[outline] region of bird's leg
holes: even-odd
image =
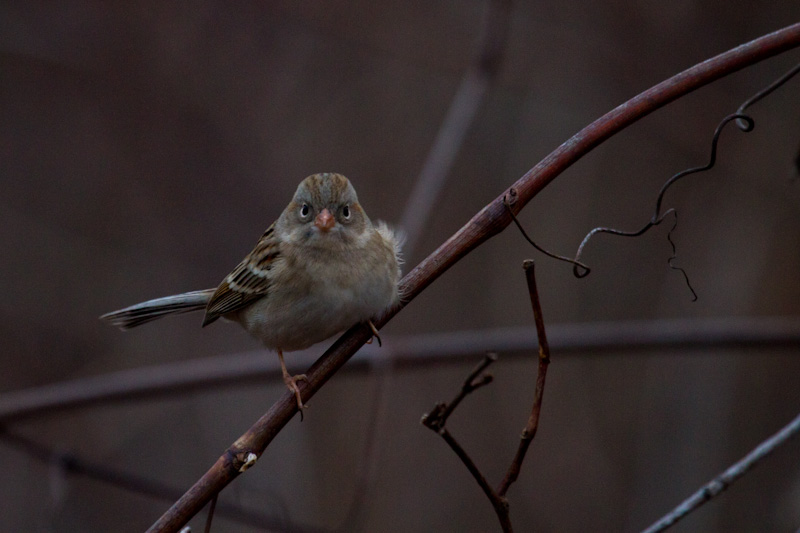
[[[367,323],[371,330],[375,339],[377,339],[379,347],[382,347],[382,343],[381,338],[376,328],[370,319],[369,321],[368,319]],[[370,338],[366,343],[368,344],[372,344],[374,338]]]
[[[297,383],[299,381],[304,381],[308,382],[308,378],[305,374],[301,374],[293,376],[290,375],[285,364],[284,358],[281,350],[277,350],[282,370],[283,379],[288,389],[294,393],[302,421],[303,409],[307,407],[302,401],[299,389]]]

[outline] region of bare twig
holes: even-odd
[[[211,527],[213,520],[214,514],[218,499],[219,495],[220,494],[216,494],[212,499],[209,505],[209,509],[206,520],[204,532],[209,533],[211,532]]]
[[[380,448],[379,438],[386,433],[383,427],[386,423],[385,413],[389,400],[388,390],[394,367],[391,358],[377,357],[370,361],[369,370],[373,372],[371,389],[370,393],[371,405],[365,432],[366,436],[364,445],[361,453],[360,470],[354,485],[353,495],[348,509],[339,525],[334,531],[340,532],[357,531],[361,530],[359,521],[362,517],[364,505],[377,477]]]
[[[69,409],[83,408],[110,403],[152,398],[157,396],[186,394],[196,390],[276,381],[280,374],[279,363],[259,350],[120,371],[0,394],[0,422],[7,423],[38,416],[51,416]],[[548,326],[548,342],[561,356],[596,355],[608,351],[619,353],[687,347],[748,347],[758,349],[774,347],[800,348],[800,323],[796,317],[755,317],[703,318],[557,324]],[[362,372],[373,369],[377,360],[399,370],[412,371],[445,364],[461,365],[492,349],[502,352],[505,358],[527,356],[537,347],[538,337],[528,326],[455,331],[439,333],[388,337],[386,345],[379,353],[374,345],[362,348],[343,370],[347,372]],[[299,366],[310,366],[315,351],[308,350],[292,354]]]
[[[529,418],[520,438],[520,443],[514,458],[504,478],[497,489],[497,493],[501,496],[505,496],[511,484],[517,480],[527,451],[537,431],[542,402],[547,370],[550,362],[550,352],[545,329],[539,296],[535,278],[535,267],[534,262],[529,260],[523,263],[526,275],[526,279],[530,296],[539,343],[538,362],[538,370],[533,402]]]
[[[497,494],[468,455],[452,436],[445,427],[438,432],[445,441],[461,460],[476,480],[483,491],[492,504],[501,526],[502,530],[507,533],[514,531],[510,520],[508,503],[505,498]]]
[[[436,431],[443,429],[450,415],[466,396],[475,390],[492,382],[493,378],[491,374],[484,373],[485,369],[497,360],[497,355],[494,353],[487,353],[484,358],[471,372],[465,380],[459,392],[450,403],[440,403],[429,413],[423,416],[422,424]]]
[[[509,513],[509,505],[505,496],[512,483],[518,478],[526,453],[537,430],[550,354],[535,276],[535,266],[533,261],[527,260],[523,264],[536,327],[539,348],[538,355],[538,371],[531,414],[522,433],[517,451],[504,478],[496,491],[489,485],[485,478],[469,456],[445,427],[448,418],[464,398],[475,389],[492,382],[492,376],[483,373],[486,367],[496,360],[496,354],[487,354],[482,362],[472,371],[463,384],[459,393],[450,403],[438,403],[431,412],[423,417],[422,423],[434,431],[438,432],[462,461],[476,480],[494,508],[503,531],[512,531],[512,526]]]
[[[469,70],[465,73],[448,110],[409,197],[400,225],[405,234],[404,254],[409,258],[414,253],[433,207],[436,203],[457,154],[491,84],[499,71],[506,45],[511,6],[511,0],[490,0],[485,18],[479,53]]]
[[[487,367],[498,359],[496,354],[488,353],[484,358],[467,377],[458,393],[450,403],[438,403],[430,412],[422,417],[421,423],[441,436],[463,463],[490,501],[497,515],[501,526],[504,532],[511,532],[513,529],[510,521],[508,503],[506,499],[494,490],[471,458],[452,435],[445,427],[448,418],[467,395],[492,381],[492,376],[483,372]]]
[[[699,64],[648,90],[603,116],[574,136],[531,169],[510,188],[485,207],[457,232],[402,279],[400,287],[404,299],[374,323],[379,329],[444,272],[478,246],[503,230],[512,222],[503,202],[507,195],[515,199],[511,207],[516,214],[540,191],[568,167],[605,140],[641,118],[681,96],[754,63],[800,45],[800,22],[754,40]],[[296,412],[298,406],[288,391],[245,434],[241,436],[183,496],[153,524],[150,531],[176,531],[240,473],[242,454],[251,454],[257,458]],[[301,390],[304,401],[311,398],[373,334],[367,327],[355,326],[341,336],[306,373],[309,380]]]
[[[140,475],[111,468],[99,463],[85,460],[76,454],[56,451],[34,440],[0,427],[0,441],[46,465],[58,465],[63,472],[73,475],[80,476],[138,494],[161,500],[172,501],[180,497],[182,491],[158,481],[146,478]],[[294,524],[287,523],[284,519],[250,510],[235,504],[220,503],[216,511],[221,516],[231,521],[264,529],[301,532],[316,532],[321,530]]]
[[[720,494],[761,460],[769,455],[776,449],[800,432],[800,414],[795,419],[771,437],[764,441],[739,461],[730,467],[717,477],[708,483],[670,512],[645,530],[644,533],[656,533],[665,530],[690,513],[708,501]]]

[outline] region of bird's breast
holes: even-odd
[[[289,351],[302,349],[324,340],[358,323],[376,316],[395,301],[397,278],[390,261],[366,261],[340,254],[320,254],[314,257],[307,257],[300,261],[287,261],[288,268],[277,274],[267,295],[246,308],[239,314],[238,320],[252,335],[260,340],[269,348]]]

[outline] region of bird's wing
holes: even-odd
[[[243,308],[258,299],[266,296],[269,292],[272,278],[270,271],[280,257],[279,244],[275,236],[273,223],[266,231],[259,240],[252,252],[222,281],[207,304],[203,326],[211,323],[223,315]]]

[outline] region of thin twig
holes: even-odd
[[[448,403],[439,403],[427,414],[423,415],[421,423],[441,436],[466,467],[490,501],[497,515],[501,526],[504,532],[509,532],[513,530],[510,520],[508,503],[506,499],[494,490],[469,455],[445,427],[448,418],[465,397],[479,388],[492,382],[492,376],[483,372],[487,367],[497,360],[497,355],[493,353],[487,353],[483,359],[466,378],[456,396]]]
[[[485,18],[479,53],[471,66],[464,75],[441,125],[409,197],[400,225],[405,235],[404,256],[411,257],[417,247],[433,208],[436,204],[457,155],[491,84],[496,78],[505,52],[511,8],[511,0],[490,0]]]
[[[500,523],[502,530],[507,533],[511,533],[513,529],[510,519],[508,502],[505,498],[497,494],[468,455],[449,432],[445,427],[438,432],[445,441],[461,460],[477,482],[491,503]]]
[[[535,266],[533,261],[525,261],[523,265],[532,306],[539,344],[538,361],[538,369],[533,402],[530,415],[526,425],[522,432],[519,445],[514,458],[504,478],[498,487],[497,491],[500,496],[505,496],[511,484],[517,480],[527,451],[537,431],[541,409],[547,371],[550,360],[550,351],[546,335],[540,300],[535,278]]]
[[[62,471],[68,474],[83,477],[134,493],[165,501],[174,501],[182,495],[182,490],[140,475],[112,468],[99,463],[85,460],[77,454],[56,451],[34,440],[0,426],[0,441],[46,465],[58,465]],[[231,521],[263,529],[312,533],[322,530],[295,524],[287,523],[284,519],[268,515],[233,504],[220,503],[216,510],[217,514]]]
[[[383,430],[387,420],[385,414],[389,401],[389,395],[390,381],[394,371],[392,358],[382,357],[371,358],[369,365],[372,384],[369,396],[372,405],[369,411],[365,434],[365,442],[361,454],[360,471],[354,484],[353,494],[349,507],[340,524],[334,531],[339,532],[359,531],[363,529],[359,522],[363,514],[364,505],[376,481],[378,469],[378,455],[380,451],[379,438],[388,432]]]
[[[795,419],[771,437],[764,441],[739,461],[730,467],[717,477],[708,483],[666,515],[645,530],[644,533],[656,533],[665,530],[696,509],[721,493],[760,461],[769,455],[776,449],[800,432],[800,414]]]
[[[210,503],[209,509],[205,525],[204,533],[211,533],[211,527],[213,520],[215,509],[218,500],[219,494],[218,494],[213,497]]]
[[[547,185],[566,169],[601,143],[638,120],[678,98],[731,73],[800,45],[800,23],[796,23],[707,60],[649,89],[603,116],[567,141],[530,170],[512,185],[516,193],[516,201],[511,207],[516,214]],[[251,428],[234,443],[200,479],[151,526],[150,531],[176,532],[209,501],[240,473],[233,458],[244,452],[259,456],[297,411],[297,404],[288,390]],[[443,273],[474,249],[502,231],[512,222],[503,200],[510,191],[506,190],[477,214],[435,251],[404,277],[399,286],[403,300],[373,323],[378,329],[384,325]],[[308,400],[333,376],[372,335],[368,328],[357,326],[347,331],[328,349],[306,373],[310,380],[302,390],[303,399]]]
[[[493,378],[491,374],[485,374],[484,370],[497,360],[497,355],[491,352],[486,354],[481,362],[472,370],[463,383],[461,388],[452,401],[448,403],[440,403],[429,413],[423,416],[422,424],[436,431],[443,429],[449,417],[465,397],[477,389],[492,382]]]

